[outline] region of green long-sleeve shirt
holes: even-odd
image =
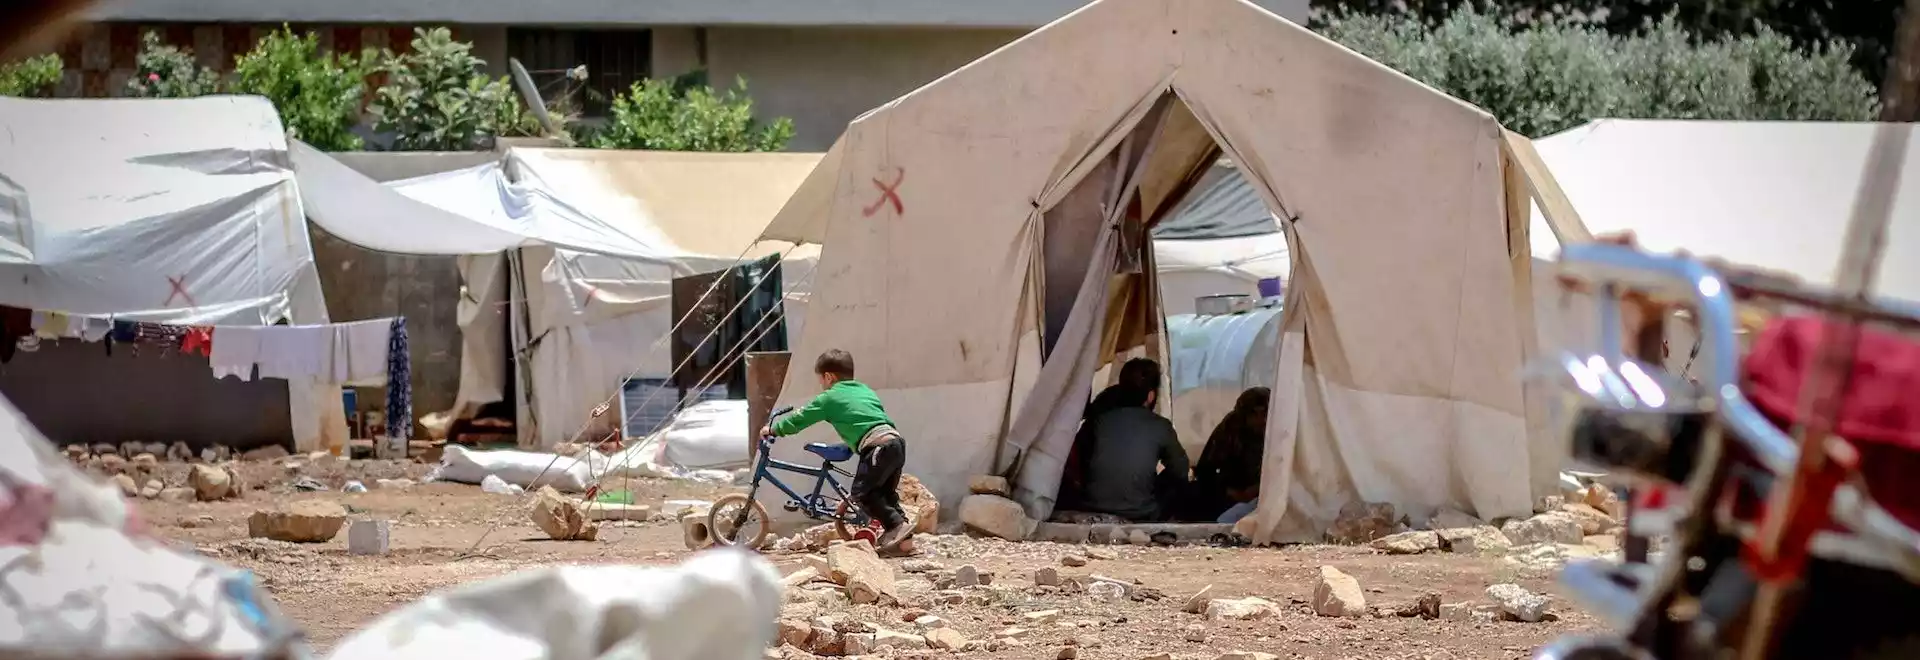
[[[791,436],[819,422],[828,422],[847,445],[857,450],[862,437],[877,425],[892,423],[876,393],[866,385],[853,380],[842,380],[818,395],[803,407],[779,418],[771,424],[771,431],[777,436]]]

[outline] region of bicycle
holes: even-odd
[[[786,511],[803,513],[813,520],[830,520],[840,538],[855,539],[854,531],[869,527],[871,519],[852,499],[835,474],[851,479],[856,475],[836,465],[855,457],[854,450],[842,443],[810,443],[805,446],[806,451],[820,457],[823,463],[817,468],[772,458],[770,453],[777,436],[763,435],[758,439],[758,451],[753,477],[746,492],[727,495],[715,501],[708,515],[708,528],[716,544],[760,548],[770,534],[770,519],[756,495],[763,482],[769,483],[786,495],[789,500],[781,506]],[[776,470],[815,478],[813,488],[805,496],[786,484],[776,475]],[[740,536],[756,516],[759,522],[749,543]],[[773,411],[770,421],[792,411],[790,406]]]

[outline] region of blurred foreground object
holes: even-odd
[[[677,567],[575,566],[528,571],[438,593],[388,615],[342,642],[329,660],[372,660],[455,657],[471,660],[590,660],[598,658],[630,658],[636,660],[758,660],[772,639],[781,600],[779,577],[771,565],[755,553],[730,549],[700,553]]]

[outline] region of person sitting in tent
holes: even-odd
[[[1190,467],[1184,448],[1180,444],[1171,421],[1155,413],[1152,408],[1158,389],[1122,384],[1112,399],[1117,406],[1092,419],[1093,443],[1084,458],[1086,479],[1081,508],[1091,512],[1111,514],[1133,521],[1157,521],[1166,519],[1184,494]]]
[[[1122,364],[1117,383],[1097,394],[1083,411],[1082,421],[1066,459],[1058,499],[1058,508],[1062,510],[1080,510],[1087,477],[1085,458],[1091,450],[1094,440],[1094,420],[1106,413],[1122,406],[1120,401],[1129,396],[1128,390],[1158,390],[1162,374],[1158,362],[1145,358],[1134,358]]]
[[[1195,468],[1190,514],[1196,519],[1232,522],[1222,519],[1224,514],[1237,505],[1253,503],[1258,495],[1270,394],[1270,389],[1263,387],[1254,387],[1243,391],[1237,399],[1233,409],[1225,415],[1212,431]]]

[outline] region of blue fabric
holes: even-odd
[[[405,318],[394,318],[391,325],[389,343],[387,398],[387,437],[392,438],[410,439],[413,425],[411,402],[410,355]]]
[[[1258,499],[1251,501],[1235,504],[1220,515],[1216,522],[1220,524],[1234,524],[1254,511],[1257,506]]]

